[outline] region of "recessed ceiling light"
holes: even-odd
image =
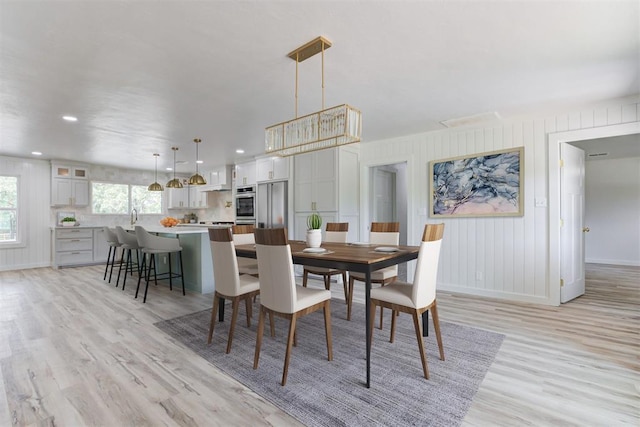
[[[31,154],[34,155],[38,156],[42,155],[42,152],[36,151],[32,151]]]
[[[203,164],[203,161],[201,160],[197,160],[196,163],[199,164]]]
[[[167,167],[166,169],[167,171],[171,171],[174,169],[170,167]]]
[[[61,117],[63,118],[63,120],[71,122],[76,122],[78,120],[77,117],[65,115],[65,116]]]
[[[245,151],[242,149],[238,149],[237,148],[236,153],[241,154],[243,154]]]

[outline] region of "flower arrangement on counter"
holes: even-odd
[[[175,218],[171,217],[166,217],[160,220],[160,224],[164,226],[165,227],[171,227],[175,226],[181,222],[181,221]]]

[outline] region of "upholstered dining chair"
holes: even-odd
[[[396,321],[396,313],[401,312],[408,313],[412,315],[422,363],[424,377],[428,379],[429,375],[427,362],[422,335],[421,316],[427,309],[431,311],[441,361],[445,359],[437,309],[436,296],[436,283],[439,257],[445,224],[426,224],[422,238],[413,283],[396,282],[389,285],[371,290],[371,326],[370,330],[373,329],[375,311],[377,306],[389,308],[393,311],[391,324],[390,343],[394,340]]]
[[[109,272],[109,278],[108,282],[110,283],[112,278],[113,268],[116,261],[117,252],[121,245],[118,239],[116,232],[109,228],[105,226],[103,229],[104,236],[106,241],[109,246],[109,250],[107,258],[103,280],[106,280],[107,272]]]
[[[184,277],[184,271],[182,259],[182,249],[178,238],[174,238],[158,236],[150,233],[141,226],[135,226],[135,233],[143,255],[142,261],[141,272],[139,276],[135,296],[137,298],[143,273],[145,277],[145,290],[143,300],[145,304],[151,274],[151,270],[153,270],[155,284],[157,285],[157,278],[169,279],[169,286],[171,291],[173,278],[181,278],[183,295],[186,295]],[[164,273],[158,274],[156,269],[155,254],[168,254],[168,273]],[[175,274],[172,270],[171,253],[179,253],[179,258],[180,272]],[[149,258],[148,267],[146,267],[147,258]]]
[[[233,225],[231,228],[234,245],[255,244],[254,230],[256,226],[252,225]],[[237,257],[237,261],[239,274],[247,274],[258,277],[258,268],[257,261],[253,259],[241,257]]]
[[[125,270],[123,280],[122,290],[124,290],[126,283],[127,273],[129,272],[133,275],[133,259],[132,252],[135,251],[136,255],[136,269],[139,275],[141,274],[140,265],[140,251],[141,247],[138,243],[138,240],[135,234],[129,233],[120,226],[116,226],[115,228],[118,241],[123,250],[121,256],[120,265],[116,282],[116,287],[118,286],[123,264],[125,264]]]
[[[307,286],[308,275],[310,274],[322,276],[326,290],[330,290],[330,284],[331,276],[337,275],[341,275],[342,277],[345,299],[345,303],[348,303],[347,275],[346,271],[337,269],[309,266],[304,266],[303,275],[303,287]],[[348,234],[348,223],[326,223],[326,231],[324,239],[325,242],[346,243]]]
[[[250,327],[250,321],[252,313],[252,298],[260,293],[260,283],[255,277],[244,274],[240,275],[238,271],[238,265],[232,233],[230,228],[216,229],[209,228],[209,234],[214,274],[215,288],[212,312],[208,337],[208,344],[211,344],[215,325],[215,321],[218,311],[220,300],[229,299],[232,303],[232,316],[227,344],[226,353],[230,354],[234,331],[238,315],[240,301],[244,299],[246,306],[247,327]]]
[[[331,313],[330,308],[331,292],[327,290],[307,288],[296,285],[292,260],[291,249],[287,241],[287,233],[285,228],[271,229],[259,228],[255,230],[256,250],[258,262],[260,283],[260,312],[254,360],[254,369],[258,368],[259,359],[265,320],[265,314],[286,318],[290,321],[281,386],[286,384],[289,363],[292,347],[295,341],[296,323],[298,318],[320,309],[324,310],[325,329],[328,355],[328,360],[332,361]]]
[[[372,222],[370,228],[369,243],[373,245],[399,245],[399,222]],[[397,278],[398,270],[398,266],[396,265],[374,271],[371,275],[371,284],[376,283],[383,286],[389,283],[393,283]],[[347,313],[347,320],[351,320],[351,314],[353,298],[354,282],[357,280],[363,282],[365,281],[365,274],[358,272],[349,272],[349,289],[348,293],[349,297]],[[383,316],[381,307],[380,316],[380,330],[383,326]]]

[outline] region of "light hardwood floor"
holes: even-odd
[[[233,425],[299,425],[295,420],[221,372],[153,326],[154,322],[209,308],[212,301],[211,295],[181,294],[162,286],[150,288],[147,304],[133,299],[134,281],[129,282],[125,291],[103,282],[100,266],[56,270],[48,268],[0,272],[0,426],[19,425],[81,426],[160,425],[198,426]],[[503,333],[507,336],[463,423],[469,426],[563,425],[598,426],[640,425],[640,363],[639,359],[640,301],[640,268],[588,265],[587,294],[558,308],[443,293],[438,294],[440,319]],[[333,285],[335,298],[339,299],[343,287]]]

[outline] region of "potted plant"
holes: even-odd
[[[74,217],[64,217],[61,222],[64,227],[74,226],[76,223],[76,218]]]
[[[322,224],[322,217],[317,213],[315,212],[307,217],[307,224],[308,228],[307,233],[307,246],[313,248],[320,247],[322,240],[321,228]]]

